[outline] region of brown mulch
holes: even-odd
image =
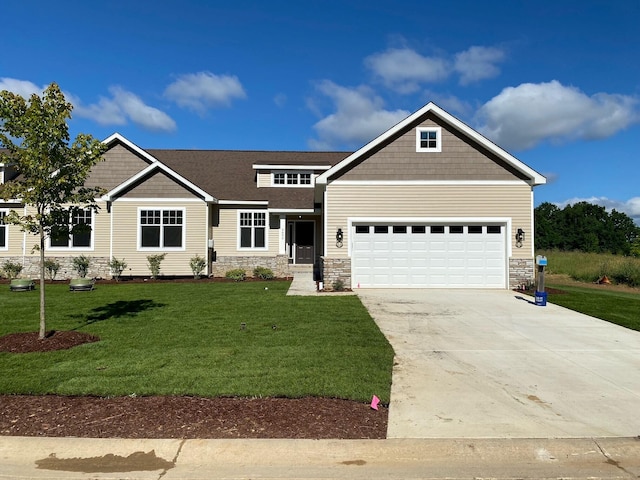
[[[204,398],[173,396],[100,398],[86,397],[3,395],[0,399],[0,435],[11,436],[79,437],[106,438],[287,438],[310,439],[382,439],[386,437],[388,409],[380,404],[376,412],[367,404],[345,400],[326,398]],[[69,348],[82,343],[100,341],[97,337],[79,332],[51,332],[45,341],[37,341],[37,333],[11,334],[0,338],[0,351],[11,352],[15,354]]]

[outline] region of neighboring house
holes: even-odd
[[[189,260],[197,254],[208,259],[208,275],[221,276],[231,268],[244,268],[250,273],[256,265],[270,268],[279,276],[288,276],[290,265],[316,264],[328,288],[341,279],[347,287],[439,287],[508,288],[534,280],[533,219],[533,187],[545,183],[545,178],[431,102],[356,152],[317,152],[145,150],[116,133],[104,141],[109,147],[102,162],[93,169],[86,185],[103,187],[107,192],[98,202],[102,209],[69,219],[71,223],[90,223],[92,232],[49,244],[47,255],[61,259],[70,277],[70,258],[83,253],[93,258],[92,276],[109,277],[109,258],[125,259],[129,267],[123,275],[148,276],[147,255],[167,253],[160,272],[165,275],[191,275]],[[2,215],[19,204],[0,203],[0,263],[8,259],[22,262],[28,275],[37,276],[37,253],[31,253],[32,241],[14,226],[2,225]],[[1,181],[11,181],[15,176],[9,165],[0,165]]]

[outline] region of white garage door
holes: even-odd
[[[407,287],[422,288],[426,287],[455,288],[506,288],[506,263],[505,241],[506,226],[497,224],[466,224],[462,225],[408,224],[355,224],[352,228],[352,279],[354,287]]]

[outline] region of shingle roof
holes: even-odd
[[[314,188],[275,188],[271,187],[257,188],[255,165],[286,165],[333,166],[348,156],[351,152],[305,152],[283,151],[235,151],[213,150],[166,150],[146,149],[147,152],[192,183],[219,200],[254,201],[269,201],[269,208],[313,208],[314,196]]]

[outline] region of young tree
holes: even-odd
[[[67,122],[71,117],[72,105],[66,101],[58,85],[53,83],[44,90],[42,97],[34,93],[28,100],[7,90],[0,92],[0,146],[8,150],[0,153],[0,162],[15,164],[19,175],[16,180],[3,185],[0,195],[5,199],[15,199],[28,206],[26,215],[13,211],[4,219],[10,223],[19,225],[22,229],[39,237],[40,269],[40,319],[39,338],[44,340],[46,329],[45,304],[45,239],[53,234],[57,237],[79,232],[83,228],[81,224],[70,228],[70,216],[79,210],[88,208],[97,209],[95,198],[100,195],[100,189],[83,187],[91,169],[100,159],[106,148],[103,144],[89,135],[79,134],[71,145]]]

